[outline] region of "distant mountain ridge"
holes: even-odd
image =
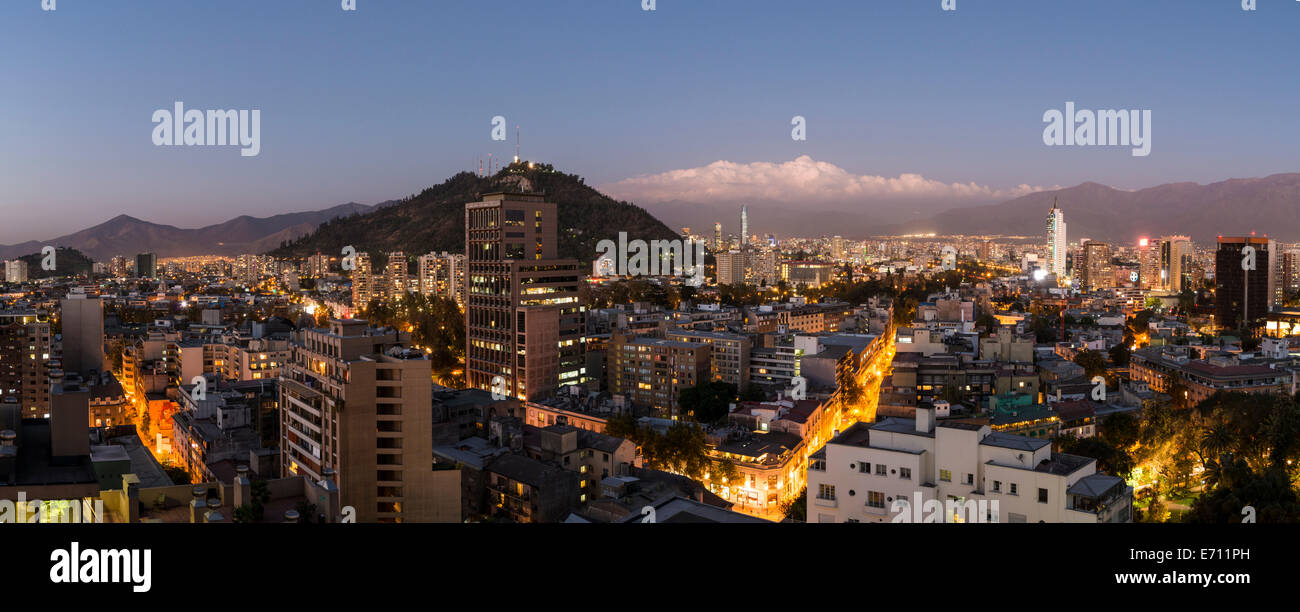
[[[1300,241],[1300,173],[1287,173],[1258,178],[1231,179],[1204,185],[1190,182],[1172,183],[1131,191],[1120,190],[1093,182],[1057,190],[1038,192],[998,204],[952,209],[936,215],[929,221],[904,224],[898,227],[907,233],[932,231],[941,234],[1045,235],[1045,220],[1055,198],[1065,215],[1068,240],[1083,238],[1133,245],[1137,238],[1177,234],[1189,235],[1198,243],[1212,243],[1221,235],[1245,235],[1252,231],[1286,242]]]
[[[629,239],[673,239],[679,235],[644,209],[627,202],[614,200],[586,184],[582,177],[557,171],[550,164],[519,162],[507,166],[492,176],[479,176],[470,172],[462,172],[399,203],[366,213],[353,215],[324,223],[312,234],[270,253],[279,256],[303,256],[318,252],[338,255],[344,246],[351,246],[359,252],[383,253],[401,251],[410,256],[434,251],[463,252],[465,239],[465,204],[481,200],[482,194],[500,191],[542,193],[547,201],[557,205],[559,231],[558,250],[560,257],[591,261],[597,257],[596,243],[604,239],[617,239],[620,232],[627,232]]]
[[[43,241],[30,241],[13,245],[0,245],[0,259],[11,259],[38,252],[46,245],[75,249],[98,261],[104,261],[116,255],[132,256],[137,253],[152,252],[161,257],[175,257],[193,255],[232,255],[263,252],[279,247],[283,242],[299,238],[314,231],[320,224],[334,218],[372,211],[392,203],[385,202],[375,205],[348,203],[321,210],[281,214],[262,218],[245,215],[217,224],[195,229],[187,229],[144,221],[124,214],[92,227],[74,233]]]

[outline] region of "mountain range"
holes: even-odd
[[[279,247],[282,243],[310,233],[320,224],[334,218],[373,211],[392,203],[385,202],[375,205],[348,203],[321,210],[283,214],[262,218],[241,216],[222,223],[195,229],[186,229],[144,221],[127,215],[119,215],[105,222],[74,233],[42,241],[33,241],[12,245],[0,245],[0,259],[11,259],[39,252],[44,245],[75,249],[98,261],[105,261],[116,255],[132,256],[137,253],[152,252],[161,257],[174,257],[192,255],[232,255],[263,252]]]
[[[153,252],[160,257],[270,253],[283,256],[338,252],[349,244],[359,251],[404,251],[410,254],[438,251],[463,252],[464,205],[491,191],[540,191],[559,206],[560,256],[590,260],[598,241],[627,231],[630,238],[673,238],[677,234],[647,210],[628,202],[615,200],[587,185],[581,177],[557,171],[548,164],[512,164],[491,177],[463,172],[406,199],[370,205],[350,203],[315,211],[282,214],[263,218],[244,216],[198,229],[184,229],[120,215],[96,226],[48,240],[0,246],[0,260],[38,253],[44,245],[76,249],[100,262],[117,255]],[[834,234],[848,237],[933,232],[939,234],[1042,236],[1045,218],[1054,201],[1064,210],[1070,240],[1084,238],[1130,244],[1140,236],[1189,235],[1197,242],[1212,243],[1218,235],[1243,235],[1252,231],[1284,241],[1300,241],[1300,172],[1230,180],[1203,185],[1189,182],[1166,184],[1138,190],[1120,190],[1091,181],[1063,189],[1037,192],[1004,202],[935,212],[912,209],[909,216],[925,218],[879,222],[877,213],[842,208],[834,212],[810,210],[808,206],[750,207],[750,226],[755,233],[779,232],[780,236]],[[654,210],[675,222],[686,207],[660,204]],[[739,207],[714,205],[716,211],[739,224]],[[710,233],[711,225],[696,233]]]
[[[1204,185],[1190,182],[1174,183],[1130,191],[1120,190],[1093,182],[1058,190],[1037,192],[998,204],[948,210],[927,221],[903,224],[890,233],[934,232],[940,234],[959,234],[1044,235],[1047,213],[1055,200],[1065,214],[1068,240],[1083,238],[1133,245],[1137,238],[1178,234],[1189,235],[1196,243],[1213,243],[1219,235],[1246,235],[1253,231],[1285,242],[1300,240],[1300,172],[1257,178],[1232,179]]]

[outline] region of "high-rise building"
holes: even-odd
[[[722,223],[716,222],[714,228],[714,235],[713,248],[715,252],[721,252],[724,248],[722,228]]]
[[[135,274],[137,278],[156,278],[157,270],[157,256],[153,253],[141,253],[136,255],[135,260]]]
[[[28,281],[28,270],[27,263],[20,259],[15,259],[4,262],[4,278],[5,282],[14,283],[23,283]]]
[[[745,254],[739,251],[734,250],[716,254],[717,283],[727,285],[740,284],[745,282]]]
[[[1169,236],[1162,238],[1160,247],[1161,289],[1179,294],[1190,285],[1188,277],[1190,273],[1192,259],[1194,255],[1191,239],[1186,236]]]
[[[375,279],[372,272],[369,254],[363,252],[354,254],[353,267],[351,274],[352,305],[355,310],[360,310],[368,306],[371,301],[381,297],[381,293],[376,285]]]
[[[453,299],[462,303],[464,299],[466,256],[461,254],[444,253],[429,253],[418,258],[418,291],[428,297],[440,297]]]
[[[1300,292],[1300,247],[1295,246],[1282,250],[1282,279],[1281,283],[1285,292]]]
[[[130,261],[126,256],[115,256],[110,259],[109,270],[110,275],[116,278],[127,278],[130,267]]]
[[[1139,285],[1143,290],[1161,289],[1161,259],[1160,255],[1161,251],[1158,244],[1154,244],[1147,238],[1141,238],[1138,243],[1137,254],[1139,265]]]
[[[1254,322],[1262,318],[1282,300],[1280,253],[1276,241],[1263,237],[1229,237],[1219,236],[1216,257],[1216,309],[1215,314],[1217,326],[1223,329],[1238,329],[1252,326]],[[1246,250],[1248,246],[1254,249],[1253,260]]]
[[[1048,272],[1055,274],[1060,279],[1064,279],[1066,274],[1068,250],[1067,232],[1063,212],[1058,207],[1055,198],[1053,206],[1049,213],[1046,223],[1047,233]]]
[[[741,226],[740,243],[742,249],[748,244],[749,238],[748,212],[747,205],[743,205],[741,213]]]
[[[60,301],[60,314],[62,325],[62,366],[65,371],[86,374],[93,370],[97,373],[104,371],[104,322],[102,302],[98,297],[88,297],[83,293],[73,291]]]
[[[384,274],[383,298],[391,300],[401,299],[409,290],[409,276],[408,263],[404,252],[390,252]]]
[[[18,403],[23,418],[44,418],[49,411],[50,389],[49,373],[51,346],[50,323],[46,317],[33,310],[0,311],[0,403]]]
[[[585,379],[585,308],[579,294],[584,275],[577,260],[557,258],[558,215],[556,205],[538,194],[494,193],[484,195],[482,201],[466,204],[466,370],[468,387],[505,392],[507,396],[530,400],[544,399],[555,394],[559,386],[582,383]]]
[[[832,237],[831,243],[832,247],[832,259],[837,262],[841,262],[845,260],[845,249],[844,240],[842,236],[837,235]]]
[[[1083,254],[1080,279],[1083,287],[1090,291],[1114,287],[1114,268],[1111,262],[1112,258],[1111,248],[1108,244],[1096,241],[1090,241],[1083,246]]]
[[[370,328],[364,320],[330,320],[328,329],[307,329],[297,332],[291,359],[285,366],[279,382],[281,473],[307,476],[314,481],[327,480],[327,469],[335,473],[341,505],[354,507],[357,522],[451,522],[460,521],[460,497],[441,494],[449,489],[441,479],[452,477],[455,471],[429,469],[432,455],[432,383],[429,364],[423,352],[408,348],[409,334],[388,328]],[[450,489],[459,489],[459,475]]]

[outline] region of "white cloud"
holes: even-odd
[[[998,189],[974,183],[946,183],[915,174],[903,174],[895,178],[853,174],[831,163],[817,161],[806,155],[784,163],[757,162],[745,164],[719,160],[703,167],[674,170],[658,174],[633,177],[603,186],[601,190],[614,197],[642,204],[673,201],[718,202],[763,200],[776,201],[827,202],[885,200],[912,198],[970,200],[998,200],[1015,198],[1044,188],[1022,184],[1012,189]]]

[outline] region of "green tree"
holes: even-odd
[[[701,423],[719,423],[725,421],[729,412],[730,404],[736,400],[736,388],[734,384],[718,381],[711,381],[687,388],[682,389],[679,393],[679,406],[684,414]]]
[[[1106,360],[1099,352],[1086,349],[1079,352],[1072,361],[1084,368],[1087,377],[1091,378],[1100,375],[1105,375],[1107,371],[1107,365]]]

